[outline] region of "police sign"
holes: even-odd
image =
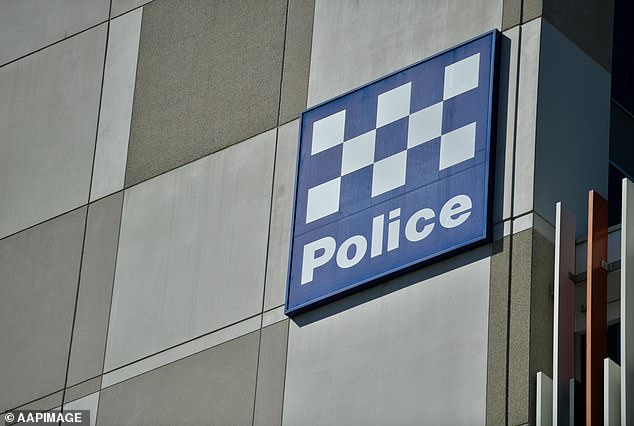
[[[291,314],[416,265],[488,240],[490,233],[490,186],[492,178],[492,126],[498,33],[494,31],[303,112],[301,117],[299,155],[287,290],[286,313]]]

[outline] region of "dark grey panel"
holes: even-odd
[[[126,187],[137,183],[275,127],[277,123],[286,12],[286,0],[252,0],[236,2],[228,0],[210,2],[193,0],[157,0],[144,6],[126,175]]]
[[[521,8],[522,10],[521,0],[504,0],[503,6],[502,23],[502,32],[517,25],[519,25],[521,17]]]
[[[510,249],[512,237],[508,236],[502,240],[494,241],[493,246],[493,255],[491,259],[491,268],[489,298],[488,343],[487,376],[487,425],[499,425],[504,424],[506,417],[506,358],[508,346],[507,336],[509,278],[511,253]]]
[[[111,300],[123,197],[122,191],[90,205],[89,209],[76,316],[73,332],[73,338],[68,377],[69,386],[100,375],[102,371]]]
[[[539,81],[534,156],[534,210],[550,224],[555,224],[555,203],[561,201],[576,214],[576,237],[587,234],[587,209],[588,191],[592,189],[604,194],[608,193],[608,173],[610,118],[610,74],[546,20],[542,20],[539,65]],[[557,171],[555,176],[565,176],[565,180],[553,178],[553,170]]]
[[[259,332],[254,332],[249,334],[107,388],[101,391],[97,424],[102,425],[174,425],[178,424],[197,425],[245,425],[252,424],[259,337]]]
[[[285,320],[262,329],[262,333],[258,371],[254,425],[281,425],[286,361],[288,337],[289,320]]]
[[[609,159],[624,171],[634,177],[634,145],[632,142],[632,135],[634,135],[634,117],[629,114],[619,106],[611,102],[610,125],[610,150]]]
[[[81,208],[0,241],[0,322],[2,329],[0,336],[0,384],[0,412],[62,389],[64,385],[78,278],[86,210]]]
[[[551,23],[560,31],[608,71],[611,71],[613,31],[614,0],[543,0],[543,17]]]
[[[314,9],[314,0],[289,0],[284,60],[284,64],[279,123],[285,123],[299,117],[299,115],[306,107],[312,36]]]

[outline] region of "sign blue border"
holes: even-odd
[[[286,282],[285,315],[293,316],[307,310],[312,309],[337,299],[408,272],[414,269],[434,263],[491,241],[492,231],[493,192],[495,153],[495,129],[497,122],[497,112],[500,48],[500,33],[495,29],[424,59],[328,100],[309,108],[302,112],[299,125],[297,157],[295,171],[295,183],[291,229],[291,233]],[[486,137],[486,153],[485,168],[488,172],[488,182],[484,190],[485,197],[486,219],[485,234],[426,257],[383,272],[356,283],[329,293],[310,301],[289,309],[289,295],[292,260],[299,185],[299,166],[301,155],[302,133],[304,118],[307,113],[374,84],[421,64],[476,41],[487,37],[491,38],[491,49],[492,53],[489,66],[489,88]]]

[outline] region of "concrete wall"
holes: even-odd
[[[587,14],[539,0],[362,1],[308,0],[223,1],[129,0],[53,1],[7,0],[0,5],[0,365],[0,403],[0,413],[17,407],[47,410],[59,407],[91,409],[93,424],[502,424],[521,425],[534,423],[535,371],[550,373],[552,302],[548,289],[552,275],[554,202],[562,199],[582,214],[582,194],[589,186],[604,191],[607,180],[607,120],[609,91],[605,28],[585,35],[576,22],[588,22]],[[400,277],[289,320],[283,314],[300,114],[304,109],[492,29],[503,30],[497,124],[493,243]],[[573,160],[565,163],[566,180],[552,172],[571,151]],[[579,163],[591,172],[575,170]]]

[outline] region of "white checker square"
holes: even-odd
[[[441,136],[442,126],[443,102],[440,102],[431,106],[411,114],[409,118],[407,147],[411,148],[433,139]]]
[[[404,185],[406,176],[407,154],[407,149],[401,152],[376,162],[373,168],[372,191],[371,197],[377,196]]]
[[[375,141],[376,130],[374,129],[354,138],[344,142],[343,147],[341,175],[345,175],[370,165],[374,163]]]
[[[388,124],[409,115],[411,91],[411,81],[379,95],[378,97],[376,126],[377,128]]]
[[[340,187],[341,177],[338,177],[309,189],[308,194],[306,220],[306,224],[336,212],[339,210]]]
[[[346,110],[343,110],[321,119],[313,123],[313,129],[311,155],[313,155],[333,147],[343,142],[345,125]]]
[[[472,89],[478,87],[479,75],[480,53],[476,54],[445,67],[443,100],[446,100]]]
[[[474,122],[441,136],[439,171],[444,169],[473,158],[475,154],[475,145],[476,123]]]

